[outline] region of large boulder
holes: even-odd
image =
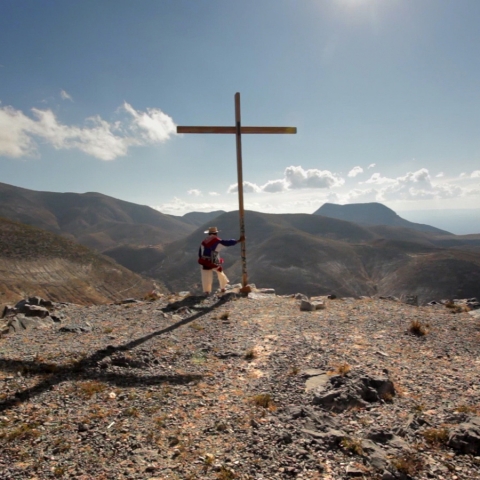
[[[372,376],[348,373],[347,375],[337,375],[333,376],[319,388],[317,388],[311,403],[336,412],[341,412],[350,408],[359,407],[366,407],[369,403],[392,400],[395,393],[393,382],[386,377],[378,376]]]

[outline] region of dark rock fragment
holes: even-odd
[[[31,317],[37,317],[44,318],[50,315],[49,311],[44,307],[33,305],[25,304],[21,310],[20,311],[26,315],[24,316]]]
[[[391,399],[395,394],[394,384],[387,377],[351,376],[350,373],[347,377],[338,375],[330,377],[329,383],[325,383],[324,388],[316,392],[312,401],[313,405],[319,405],[326,409],[337,412],[341,412],[347,409],[357,407],[366,407],[368,403],[377,402],[387,399]]]
[[[60,327],[59,332],[68,333],[88,333],[92,331],[92,327],[90,326],[70,325],[68,326]]]
[[[29,297],[27,301],[30,305],[43,306],[43,307],[52,308],[54,303],[49,300],[44,299],[38,296],[32,296],[34,297]]]
[[[7,305],[6,305],[3,310],[2,314],[0,318],[6,318],[4,317],[15,315],[19,311],[15,309],[17,308]]]
[[[468,421],[461,424],[451,431],[447,443],[450,447],[463,454],[471,454],[476,456],[480,455],[480,417],[472,417]]]
[[[122,300],[116,303],[119,304],[127,304],[140,303],[139,300],[137,300],[133,298],[129,298]]]

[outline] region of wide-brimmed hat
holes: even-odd
[[[209,227],[208,230],[204,231],[205,234],[215,234],[219,232],[218,228],[216,227]]]

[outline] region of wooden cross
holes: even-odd
[[[240,93],[235,93],[235,126],[177,126],[177,133],[193,133],[236,134],[237,171],[240,226],[240,232],[241,236],[245,236],[244,210],[243,193],[242,151],[241,146],[241,134],[293,134],[297,133],[296,127],[247,127],[241,126]],[[241,244],[242,276],[242,286],[245,290],[247,286],[246,249],[246,243],[244,240]]]

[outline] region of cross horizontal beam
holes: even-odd
[[[207,133],[224,134],[237,134],[237,127],[233,126],[230,127],[226,126],[177,126],[177,133],[194,133],[203,134]],[[252,127],[240,126],[240,134],[296,134],[297,131],[296,127]]]

